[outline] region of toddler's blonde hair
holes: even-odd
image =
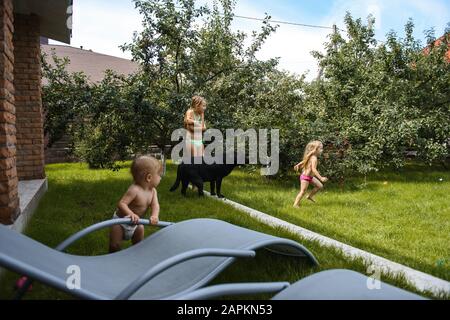
[[[135,183],[140,183],[145,179],[148,174],[158,174],[161,170],[161,163],[155,158],[151,156],[145,155],[143,156],[139,156],[134,159],[131,166],[131,173],[133,177]]]

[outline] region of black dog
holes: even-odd
[[[198,192],[199,196],[204,196],[203,187],[204,182],[210,182],[211,191],[211,195],[216,195],[215,189],[217,191],[217,195],[220,199],[225,197],[221,194],[221,187],[222,179],[230,174],[233,169],[237,166],[236,161],[233,161],[233,164],[226,164],[226,161],[222,164],[205,164],[202,157],[202,164],[195,164],[193,158],[190,164],[181,163],[178,167],[176,180],[170,190],[172,192],[176,190],[181,182],[182,186],[181,191],[182,195],[186,195],[186,191],[189,184],[190,183],[198,188]]]

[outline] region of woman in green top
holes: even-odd
[[[186,112],[184,120],[184,124],[187,131],[186,142],[188,147],[191,151],[191,155],[195,156],[203,156],[204,151],[204,147],[202,137],[203,132],[206,130],[206,126],[204,118],[204,113],[206,109],[206,101],[203,97],[199,96],[193,96],[192,99],[191,106]]]

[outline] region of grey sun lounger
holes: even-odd
[[[379,287],[371,286],[367,285],[368,281],[372,282],[373,280],[362,274],[351,270],[341,269],[332,269],[313,274],[298,281],[291,285],[287,282],[249,283],[222,284],[199,289],[178,297],[177,299],[184,300],[193,300],[210,299],[220,297],[227,295],[236,295],[262,293],[277,293],[271,300],[427,300],[418,295],[385,283],[380,281]]]
[[[317,260],[306,248],[294,241],[269,235],[244,228],[220,220],[210,219],[195,219],[174,223],[159,222],[159,226],[164,227],[137,244],[119,252],[96,256],[80,256],[60,252],[74,242],[93,231],[121,223],[130,223],[130,219],[123,218],[105,221],[89,227],[70,237],[55,249],[50,248],[26,236],[0,225],[0,265],[30,278],[61,290],[80,298],[91,299],[174,299],[178,296],[202,287],[215,277],[238,257],[253,257],[256,249],[265,248],[276,253],[306,258],[314,265],[318,264]],[[70,266],[78,266],[80,273],[80,289],[69,289],[66,282],[71,274],[67,271]],[[139,223],[148,225],[150,221],[142,219]]]

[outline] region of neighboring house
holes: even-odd
[[[138,63],[125,59],[103,54],[97,53],[90,50],[68,46],[60,45],[53,45],[43,43],[45,44],[41,44],[41,51],[47,55],[46,62],[52,63],[51,55],[53,50],[59,58],[67,57],[70,61],[70,63],[67,67],[68,72],[84,72],[92,82],[99,82],[104,78],[104,74],[107,69],[110,69],[120,74],[127,75],[138,71],[139,65]],[[43,79],[43,85],[47,84],[46,83],[45,79]]]
[[[441,44],[445,39],[447,36],[447,47],[448,49],[445,56],[446,56],[446,61],[450,63],[450,33],[446,33],[448,34],[442,36],[434,41],[434,42],[423,49],[423,53],[426,55],[428,55],[431,49],[434,47],[441,45]]]
[[[41,90],[40,35],[66,43],[70,43],[71,31],[68,27],[68,21],[71,17],[68,13],[73,0],[0,0],[0,7],[0,223],[6,224],[27,223],[24,212],[30,209],[25,203],[38,204],[34,194],[42,194],[46,188],[46,183],[44,167],[44,141]],[[34,181],[40,186],[38,192],[24,197],[20,190],[29,189],[33,184],[28,181]]]
[[[62,45],[49,45],[47,39],[43,38],[41,41],[41,52],[47,54],[46,61],[51,64],[53,61],[51,57],[53,52],[60,58],[67,57],[70,61],[67,67],[68,72],[84,72],[89,78],[91,82],[100,82],[104,77],[105,71],[109,69],[114,71],[119,74],[128,75],[136,72],[139,68],[139,64],[129,60],[108,55],[98,53],[85,49]],[[70,138],[65,135],[62,139],[53,143],[51,147],[47,147],[48,137],[46,137],[45,160],[46,164],[76,161],[76,159],[70,156],[68,152],[70,143]],[[47,82],[46,79],[42,79],[42,85],[45,86]]]

